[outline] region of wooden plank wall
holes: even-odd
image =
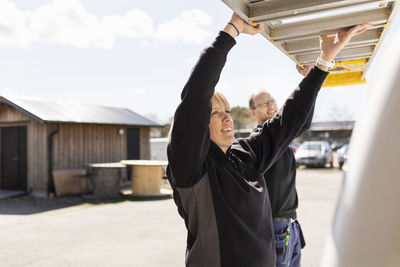
[[[17,122],[27,123],[31,121],[31,118],[19,111],[14,108],[13,108],[8,105],[4,104],[0,104],[0,123],[3,125],[12,124],[19,123]]]
[[[32,122],[28,128],[28,147],[27,151],[28,155],[28,188],[30,188],[29,192],[34,191],[41,192],[37,194],[44,194],[47,192],[48,172],[48,153],[47,130],[47,125],[44,123]]]
[[[127,153],[126,126],[104,125],[78,124],[60,124],[60,131],[54,136],[53,153],[53,169],[68,169],[83,168],[86,164],[95,163],[118,162],[126,158]],[[140,130],[140,153],[141,159],[150,159],[150,147],[149,143],[150,127],[138,127]],[[57,128],[56,124],[48,124],[48,134]],[[124,135],[119,135],[119,129],[124,129]]]
[[[150,132],[151,128],[149,127],[139,127],[140,133],[140,159],[150,159]]]

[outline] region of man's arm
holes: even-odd
[[[309,129],[311,125],[315,108],[315,103],[314,101],[314,105],[311,110],[302,128],[296,137],[300,136],[301,135]],[[296,68],[301,75],[303,75],[303,77],[307,77],[307,76],[311,70],[314,65],[315,64],[309,64],[303,67],[296,65]]]
[[[296,136],[297,137],[301,135],[307,131],[308,129],[309,131],[312,121],[315,108],[315,102],[302,128]]]
[[[328,73],[323,71],[316,67],[314,67],[306,78],[305,77],[299,86],[291,95],[277,114],[271,119],[266,121],[258,134],[253,134],[248,138],[238,141],[248,143],[240,145],[243,147],[249,146],[255,154],[255,163],[254,168],[259,172],[265,172],[284,152],[303,127],[305,122],[314,106],[315,100],[320,89]],[[246,157],[246,153],[242,155]]]
[[[317,64],[303,80],[299,86],[287,100],[281,110],[273,119],[269,120],[264,124],[260,134],[250,137],[240,142],[247,142],[255,153],[257,164],[256,162],[255,168],[263,172],[267,170],[282,154],[290,143],[297,135],[301,130],[314,107],[315,101],[318,93],[327,75],[328,68]],[[320,37],[321,58],[327,61],[332,61],[344,46],[349,42],[351,38],[363,32],[372,25],[367,23],[360,25],[354,26],[346,32],[333,35]]]

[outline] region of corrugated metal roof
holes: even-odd
[[[318,131],[337,130],[350,130],[354,128],[355,122],[356,121],[329,121],[327,122],[313,122],[311,125],[310,129],[313,131]]]
[[[5,103],[10,105],[31,117],[42,122],[53,123],[77,123],[100,124],[128,125],[143,126],[161,126],[161,125],[134,112],[126,108],[119,108],[66,102],[53,102],[34,100],[0,97],[0,103]]]
[[[310,129],[310,131],[331,131],[346,130],[350,130],[354,129],[355,121],[328,121],[326,122],[312,122]],[[248,128],[250,129],[243,129],[235,130],[235,136],[238,137],[246,137],[252,132],[253,128]]]

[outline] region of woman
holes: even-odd
[[[174,190],[174,199],[180,214],[184,219],[188,232],[187,241],[186,266],[232,266],[275,266],[276,256],[270,204],[265,182],[262,175],[287,147],[302,127],[312,107],[318,92],[327,74],[328,67],[318,64],[311,71],[289,98],[280,112],[271,120],[265,123],[262,130],[257,134],[247,138],[235,140],[233,132],[233,122],[229,112],[229,104],[221,94],[213,92],[217,83],[228,53],[235,44],[234,38],[241,33],[253,35],[262,31],[261,24],[254,27],[248,24],[234,13],[232,18],[210,47],[204,50],[189,79],[184,88],[181,96],[182,100],[176,111],[168,151],[168,178]],[[348,32],[338,34],[338,42],[334,42],[335,36],[326,36],[321,38],[321,59],[332,62],[337,53],[347,44],[351,37],[364,31],[368,24],[352,27]]]

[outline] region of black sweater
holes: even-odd
[[[296,211],[298,206],[298,197],[296,189],[296,162],[294,154],[291,148],[287,147],[282,155],[264,174],[265,179],[269,195],[273,218],[281,217],[297,219],[297,215]],[[311,124],[313,115],[314,108],[313,107],[302,129],[299,133],[298,136],[308,130]],[[262,126],[259,126],[254,129],[252,134],[257,134],[262,130]]]
[[[327,73],[314,68],[293,93],[275,119],[265,123],[260,133],[247,138],[239,139],[229,148],[226,154],[214,143],[210,140],[209,127],[211,112],[211,100],[229,51],[235,44],[235,39],[221,31],[212,46],[204,50],[189,79],[182,92],[182,101],[176,111],[168,151],[169,164],[167,174],[174,191],[174,199],[180,214],[184,219],[188,232],[186,258],[186,265],[210,267],[217,266],[229,267],[242,266],[250,267],[254,266],[275,266],[276,257],[270,203],[263,174],[276,160],[281,155],[301,129],[313,106],[314,101]]]

